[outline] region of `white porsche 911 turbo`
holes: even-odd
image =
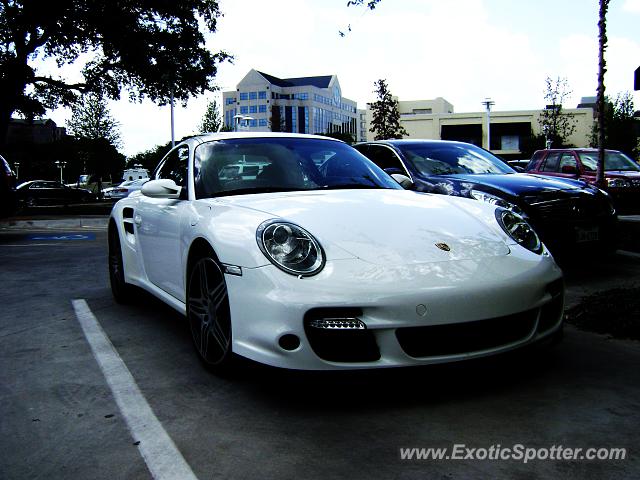
[[[564,289],[561,271],[526,221],[510,211],[474,200],[408,191],[354,149],[340,141],[313,135],[220,133],[190,138],[168,152],[142,190],[116,203],[109,222],[109,266],[112,291],[117,301],[135,301],[135,285],[152,293],[188,318],[196,351],[206,367],[223,371],[237,355],[278,367],[319,370],[405,366],[455,361],[494,354],[560,335],[562,325]]]

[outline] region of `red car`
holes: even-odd
[[[595,185],[598,159],[598,149],[577,148],[579,149],[553,149],[536,151],[526,169],[526,173],[554,176],[581,180]],[[604,188],[610,195],[619,214],[640,214],[640,166],[623,153],[615,150],[605,150],[605,178],[608,185]]]

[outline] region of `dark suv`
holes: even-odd
[[[526,169],[528,173],[573,179],[578,179],[592,184],[596,184],[596,177],[598,158],[598,149],[551,149],[536,151]],[[605,150],[605,175],[606,184],[605,189],[611,196],[618,213],[625,214],[640,214],[640,166],[623,153],[615,150]]]
[[[16,178],[7,161],[0,155],[0,217],[4,217],[10,215],[15,212],[16,206]]]
[[[581,181],[540,176],[518,173],[504,162],[482,148],[464,142],[407,139],[372,142],[354,145],[357,149],[389,174],[401,174],[411,179],[411,188],[423,192],[461,196],[486,202],[512,210],[529,220],[551,252],[557,255],[585,250],[589,252],[614,250],[616,243],[616,232],[617,218],[609,196],[597,188]]]

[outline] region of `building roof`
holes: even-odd
[[[313,86],[319,88],[328,88],[333,75],[302,77],[282,79],[259,71],[257,72],[271,83],[277,86],[282,87],[309,86]]]

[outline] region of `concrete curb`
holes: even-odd
[[[78,228],[79,229],[87,229],[102,230],[106,229],[108,222],[108,217],[99,216],[101,217],[56,218],[40,219],[25,219],[5,220],[0,223],[0,232],[27,230],[45,230],[68,229]]]

